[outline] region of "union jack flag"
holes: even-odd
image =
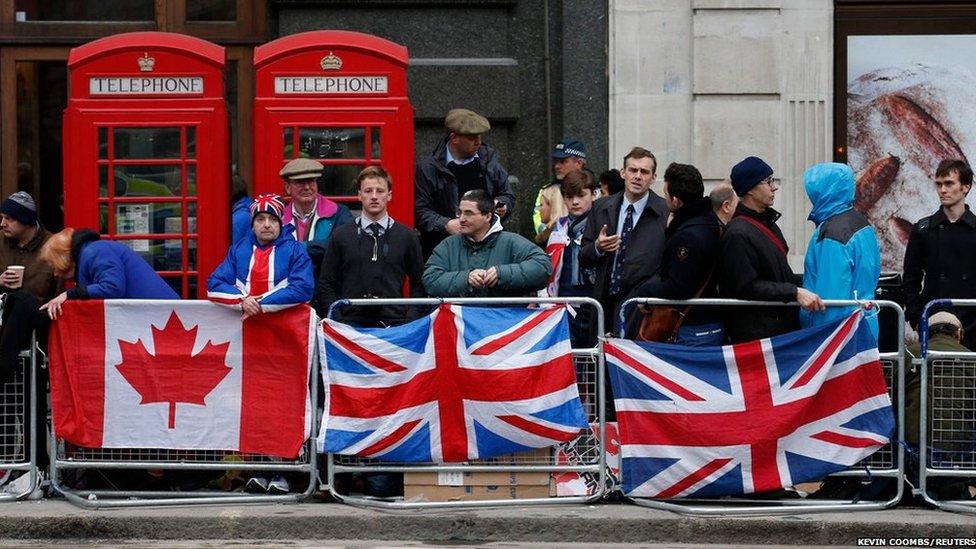
[[[661,498],[718,496],[771,491],[822,478],[851,466],[890,442],[895,425],[876,342],[860,310],[840,321],[765,339],[728,346],[696,348],[610,339],[605,346],[620,430],[623,489],[630,496]]]
[[[398,327],[360,329],[326,319],[320,331],[323,372],[327,394],[325,419],[318,438],[323,451],[406,462],[454,462],[489,458],[515,451],[552,446],[576,438],[588,425],[580,402],[573,363],[565,307],[534,309],[465,307],[443,303],[429,316]]]

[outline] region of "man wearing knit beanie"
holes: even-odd
[[[823,311],[824,305],[820,297],[802,287],[802,278],[793,272],[788,261],[788,245],[776,222],[781,214],[772,208],[779,182],[774,179],[772,168],[760,158],[751,155],[732,167],[730,178],[734,190],[741,199],[733,218],[728,224],[722,240],[721,289],[722,297],[748,300],[798,302],[803,309],[811,311]],[[747,312],[738,307],[733,313],[738,321],[726,323],[728,337],[735,343],[764,338],[798,329],[799,325],[797,310],[790,307],[751,307]]]
[[[27,192],[20,191],[12,194],[0,203],[0,274],[0,291],[10,291],[21,287],[41,300],[45,301],[56,295],[57,282],[49,266],[44,262],[38,260],[40,248],[51,235],[39,224],[36,203]],[[12,265],[24,267],[22,275],[8,268]]]

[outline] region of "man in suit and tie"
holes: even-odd
[[[665,200],[650,189],[656,177],[656,159],[650,151],[636,146],[624,157],[623,176],[625,183],[624,192],[599,199],[594,203],[587,228],[583,235],[579,255],[579,262],[582,267],[596,267],[594,297],[603,305],[608,331],[617,332],[617,308],[642,283],[655,276],[659,266],[665,241],[665,231],[669,211]]]

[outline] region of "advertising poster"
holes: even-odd
[[[940,205],[932,180],[940,161],[953,158],[966,160],[976,157],[976,57],[976,35],[904,35],[900,36],[848,36],[847,112],[848,161],[858,175],[855,208],[864,213],[877,230],[882,251],[882,270],[901,272],[906,244],[913,224],[936,211]],[[973,206],[975,193],[971,192],[966,201]]]

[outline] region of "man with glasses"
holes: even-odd
[[[720,290],[722,297],[746,300],[796,302],[804,309],[810,311],[824,311],[824,306],[820,297],[802,287],[802,278],[793,272],[788,261],[788,245],[776,221],[781,214],[772,208],[779,182],[774,179],[772,167],[758,157],[748,157],[733,167],[730,175],[731,183],[740,200],[733,218],[728,224],[722,239],[722,259],[720,267]],[[734,308],[727,311],[726,331],[732,343],[755,340],[799,329],[798,313],[794,307],[766,307]]]
[[[324,257],[327,243],[334,229],[354,221],[348,207],[335,203],[319,193],[318,181],[323,172],[323,166],[318,161],[307,158],[297,158],[287,163],[279,173],[284,182],[284,193],[291,201],[282,216],[282,224],[294,226],[294,238],[305,245],[312,262],[315,279],[318,280],[320,265]]]
[[[535,244],[522,236],[503,230],[493,199],[481,189],[465,192],[459,203],[457,217],[459,232],[442,240],[433,251],[427,262],[423,277],[423,285],[429,296],[439,297],[511,297],[532,296],[545,286],[552,271],[551,263],[547,255]]]

